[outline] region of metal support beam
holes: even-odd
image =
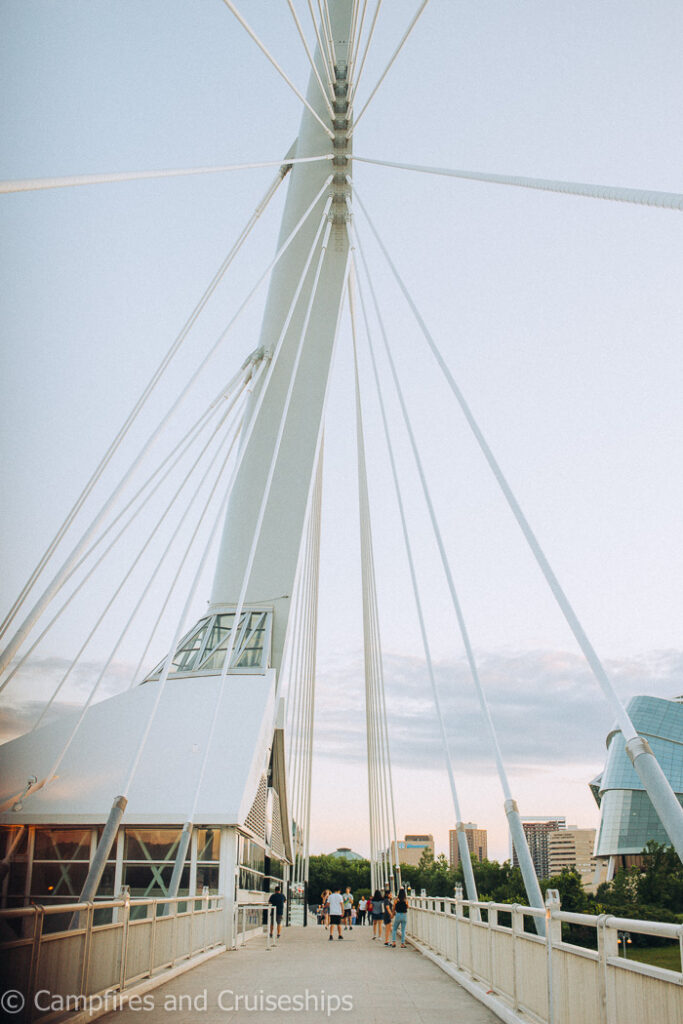
[[[85,903],[93,900],[97,892],[104,869],[118,832],[118,829],[128,802],[125,796],[119,795],[113,802],[106,825],[98,845],[86,880],[79,898],[79,903]],[[74,929],[79,928],[79,911],[73,915],[69,928]]]
[[[647,740],[640,735],[626,741],[626,750],[635,770],[644,786],[657,813],[679,857],[683,862],[683,809],[653,752]]]
[[[175,898],[178,894],[179,889],[186,857],[192,834],[193,826],[192,822],[187,821],[183,826],[183,829],[180,837],[172,874],[167,895],[170,898]]]
[[[509,799],[504,802],[504,807],[510,829],[514,849],[517,855],[530,906],[541,908],[545,906],[539,883],[530,853],[526,837],[522,825],[516,801],[513,799]],[[542,919],[533,918],[538,934],[545,935],[545,924]]]
[[[458,847],[463,870],[466,891],[468,899],[474,901],[478,901],[478,896],[471,861],[470,853],[465,832],[465,828],[462,821],[456,822],[456,828]]]

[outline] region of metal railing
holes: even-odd
[[[255,937],[261,930],[265,928],[265,947],[268,951],[272,946],[270,934],[275,925],[275,907],[267,903],[251,903],[247,904],[234,904],[234,948],[241,946],[250,938]]]
[[[670,970],[618,956],[619,931],[676,940],[683,959],[683,925],[563,912],[557,900],[549,899],[545,909],[444,898],[411,898],[407,934],[428,956],[432,950],[450,973],[473,994],[507,1020],[515,1020],[519,1011],[544,1024],[603,1024],[683,1021],[683,972]],[[594,948],[575,945],[562,940],[562,923],[594,929]],[[524,930],[524,920],[545,918],[545,938]],[[503,914],[510,923],[500,923]]]
[[[132,899],[125,896],[111,900],[12,909],[0,912],[2,978],[6,989],[12,988],[18,1005],[23,1005],[23,1011],[14,1013],[13,1020],[28,1022],[54,1012],[55,1005],[70,1010],[89,1009],[101,994],[123,993],[133,985],[224,944],[223,897],[206,893],[199,896],[156,899]]]

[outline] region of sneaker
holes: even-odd
[[[338,938],[339,940],[343,940],[343,936],[342,935],[338,935]]]
[[[329,937],[329,941],[333,941],[333,937],[331,934]]]

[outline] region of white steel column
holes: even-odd
[[[349,144],[346,114],[346,77],[353,0],[330,0],[330,14],[336,64],[334,119],[331,123],[316,75],[310,75],[307,100],[320,117],[334,129],[332,142],[312,113],[304,109],[294,157],[299,158],[328,152],[333,154],[332,230],[302,352],[244,604],[266,602],[275,606],[271,664],[280,667],[298,556],[334,342],[340,311],[348,251],[345,225]],[[212,605],[237,604],[285,399],[289,385],[317,263],[317,252],[267,385],[268,393],[259,410],[229,502],[212,595]],[[259,343],[268,351],[275,345],[327,201],[325,194],[272,274]],[[296,164],[292,170],[281,230],[281,240],[287,236],[331,171],[328,162]],[[325,75],[325,63],[319,51],[314,58],[320,74]]]

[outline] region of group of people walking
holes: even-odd
[[[318,910],[318,920],[329,932],[329,941],[333,941],[336,927],[338,941],[343,939],[342,930],[352,930],[355,925],[363,926],[366,921],[373,929],[372,940],[384,940],[384,946],[395,948],[399,928],[401,948],[406,948],[405,938],[409,905],[405,889],[401,888],[395,897],[388,886],[383,892],[377,888],[371,899],[361,898],[356,905],[350,887],[347,886],[344,893],[340,893],[340,887],[323,892]]]

